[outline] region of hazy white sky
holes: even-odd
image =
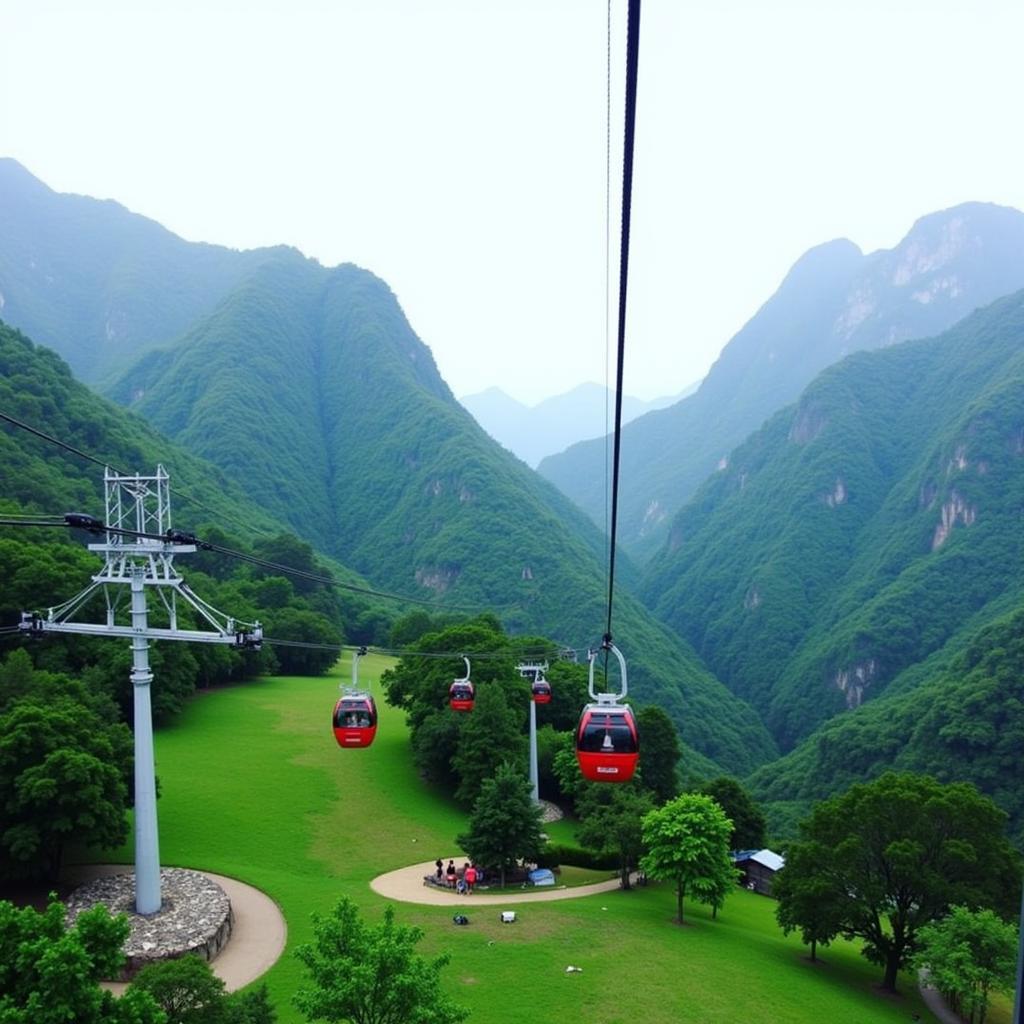
[[[387,280],[457,395],[496,385],[529,403],[605,374],[605,170],[606,4],[586,0],[0,0],[0,147],[55,189],[115,199],[187,238],[243,247],[288,243],[326,264],[354,261]],[[1024,207],[1023,0],[643,0],[626,391],[645,398],[676,391],[704,374],[722,346],[767,298],[802,251],[827,239],[846,235],[866,250],[895,245],[920,215],[972,199]],[[612,0],[615,93],[621,93],[625,0]],[[621,149],[621,109],[615,104],[611,139]]]

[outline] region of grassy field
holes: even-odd
[[[459,854],[453,837],[465,827],[465,817],[448,799],[423,785],[413,770],[402,714],[383,705],[376,743],[365,751],[341,751],[334,742],[329,721],[339,682],[350,670],[342,664],[331,678],[274,678],[197,696],[176,725],[156,734],[162,863],[211,870],[241,879],[268,892],[281,907],[288,924],[288,949],[266,978],[282,1022],[302,1021],[289,1000],[303,978],[291,950],[311,936],[310,913],[326,912],[342,893],[353,898],[372,921],[378,919],[385,901],[368,888],[371,877],[405,865]],[[688,926],[673,925],[674,895],[668,887],[652,884],[646,888],[554,903],[518,906],[515,925],[500,925],[498,907],[469,911],[470,928],[455,928],[448,908],[398,905],[398,920],[425,928],[422,952],[451,951],[453,960],[445,972],[447,987],[480,1024],[543,1024],[575,1020],[589,1024],[760,1022],[775,1024],[907,1024],[914,1012],[929,1020],[909,978],[902,979],[903,996],[893,999],[877,992],[881,970],[864,962],[853,945],[840,944],[824,951],[822,965],[810,965],[796,937],[784,938],[774,922],[772,901],[737,889],[715,922],[698,904],[688,906]],[[387,662],[368,656],[359,666],[374,683]],[[583,968],[582,973],[564,973],[569,964]],[[1004,1010],[990,1024],[1009,1019]]]

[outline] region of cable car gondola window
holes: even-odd
[[[585,726],[579,741],[579,749],[588,752],[594,752],[637,753],[637,744],[635,738],[631,730],[625,724],[609,725],[602,721],[593,719]]]

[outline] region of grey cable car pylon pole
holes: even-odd
[[[154,678],[149,665],[149,640],[153,638],[222,644],[258,650],[263,639],[260,623],[243,623],[222,614],[192,592],[173,566],[174,555],[197,551],[196,537],[171,529],[169,475],[158,465],[155,476],[119,475],[105,469],[106,540],[88,547],[104,556],[104,567],[83,591],[60,606],[49,607],[46,617],[33,613],[22,613],[21,630],[35,635],[49,632],[130,637],[132,641],[132,681],[134,716],[136,912],[143,915],[155,914],[161,907],[159,848],[150,684]],[[106,611],[104,623],[72,621],[76,613],[102,594]],[[211,630],[180,629],[177,623],[180,601],[191,607]],[[157,591],[156,609],[167,617],[168,627],[150,627],[147,589]],[[129,588],[129,622],[124,624],[123,599],[125,586]]]

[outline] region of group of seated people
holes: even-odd
[[[467,862],[460,868],[456,868],[453,860],[449,860],[446,868],[443,861],[439,858],[435,863],[435,873],[424,877],[426,883],[455,890],[459,894],[471,894],[475,886],[482,883],[484,874],[483,869],[472,863]]]

